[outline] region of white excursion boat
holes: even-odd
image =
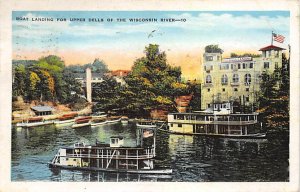
[[[72,146],[68,147],[63,147],[59,149],[57,153],[54,157],[51,162],[48,163],[50,168],[76,169],[83,170],[96,171],[115,172],[119,173],[158,174],[171,174],[173,169],[159,168],[154,167],[154,160],[156,156],[155,149],[155,130],[141,129],[137,135],[142,137],[138,143],[137,147],[128,147],[124,146],[124,137],[118,136],[110,137],[110,144],[99,143],[96,139],[96,143],[93,145],[86,145],[83,143],[77,143]],[[147,142],[143,143],[143,139],[149,137],[150,140],[153,136],[153,142]],[[146,130],[148,132],[152,131],[152,134],[145,135]]]
[[[213,105],[213,109],[209,109],[205,111],[194,113],[172,113],[168,114],[168,126],[166,131],[170,133],[190,135],[202,135],[221,136],[225,137],[246,138],[263,138],[267,135],[265,133],[261,133],[261,127],[258,122],[257,118],[259,114],[254,112],[245,114],[237,113],[232,113],[230,103],[216,103]]]
[[[84,117],[77,117],[79,118],[75,119],[75,123],[70,127],[74,128],[78,128],[83,127],[90,126],[91,121],[92,117],[90,116],[86,116]]]
[[[45,118],[41,117],[32,117],[30,118],[29,118],[26,120],[20,123],[17,123],[16,126],[19,127],[33,127],[47,125],[53,124],[53,121],[47,121],[43,119]]]
[[[75,116],[77,116],[77,113],[69,113],[71,114],[67,114],[63,115],[57,119],[54,123],[57,126],[64,126],[73,124],[75,121]]]

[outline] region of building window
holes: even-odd
[[[209,109],[211,105],[211,104],[206,105],[208,106]]]
[[[209,89],[208,87],[207,92],[210,92],[210,88]]]
[[[264,67],[265,69],[269,68],[269,62],[264,62]]]
[[[228,82],[228,78],[226,74],[223,74],[221,80],[222,85],[223,84],[227,84]]]
[[[246,63],[243,63],[243,69],[247,68],[246,67]]]
[[[225,92],[225,88],[223,88],[222,91]]]
[[[251,75],[250,74],[246,74],[245,77],[245,85],[250,85],[251,83]]]
[[[251,61],[249,68],[253,68],[253,63]]]
[[[231,64],[231,69],[233,69],[233,64]]]
[[[173,124],[170,124],[171,127],[173,127]]]
[[[234,91],[237,92],[239,90],[236,88],[234,88]]]
[[[206,78],[206,83],[212,83],[212,80],[211,75],[207,75]]]
[[[233,77],[233,81],[234,83],[238,83],[239,82],[239,78],[238,74],[234,74]]]
[[[213,56],[206,56],[206,61],[213,61]]]
[[[240,63],[238,63],[238,69],[242,68],[241,67]]]
[[[278,62],[275,62],[275,69],[278,68]]]
[[[249,88],[246,88],[246,91],[249,92]]]
[[[182,127],[182,124],[178,124],[178,127]]]
[[[219,61],[220,60],[220,56],[217,56],[217,60]]]
[[[275,52],[275,57],[278,58],[279,56],[279,51],[277,49]]]

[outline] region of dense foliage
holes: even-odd
[[[221,53],[222,55],[223,51],[221,48],[220,49],[218,45],[207,45],[205,48],[205,52],[208,53]]]
[[[260,112],[262,112],[262,121],[270,128],[289,128],[289,61],[283,53],[282,68],[277,67],[272,74],[266,72],[262,74],[261,90],[259,100],[259,104]]]
[[[94,100],[100,102],[95,106],[94,110],[101,110],[108,111],[114,108],[124,113],[139,116],[148,116],[151,110],[159,108],[159,109],[174,110],[174,98],[179,95],[189,94],[188,84],[181,83],[180,76],[181,78],[181,71],[180,67],[173,67],[167,64],[167,61],[165,52],[161,52],[158,45],[151,44],[145,48],[145,56],[137,59],[134,63],[130,74],[125,78],[126,86],[122,87],[113,80],[101,83],[103,88],[96,91]]]
[[[67,69],[65,67],[64,62],[60,59],[62,58],[52,55],[40,58],[38,61],[32,62],[20,61],[14,62],[13,69],[13,96],[22,96],[26,100],[54,101],[59,101],[63,103],[69,102],[73,100],[76,95],[75,93],[80,93],[80,87],[79,83],[75,81],[73,74]]]
[[[232,53],[231,52],[230,57],[251,57],[256,58],[262,56],[260,54],[246,53],[242,54]]]
[[[90,67],[92,70],[92,72],[98,73],[102,75],[108,72],[109,72],[109,70],[107,66],[104,61],[100,60],[101,59],[96,58],[93,63],[89,63],[84,65],[71,65],[67,67],[71,72],[76,73],[85,73],[86,68]]]

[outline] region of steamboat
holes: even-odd
[[[155,149],[155,143],[156,131],[153,129],[137,129],[138,140],[136,147],[130,147],[124,146],[125,137],[117,136],[110,137],[110,144],[100,143],[97,139],[95,145],[86,145],[83,143],[77,143],[70,147],[63,147],[59,149],[57,153],[49,164],[49,167],[54,168],[74,169],[83,170],[125,173],[152,174],[171,174],[173,170],[169,169],[157,168],[154,165],[154,161],[156,156]],[[143,141],[148,138],[148,142]],[[149,143],[149,139],[153,141]]]
[[[232,108],[230,103],[214,103],[212,107],[204,111],[191,113],[172,113],[168,114],[168,123],[167,130],[163,130],[170,133],[192,135],[205,135],[220,136],[240,138],[263,138],[267,135],[265,133],[261,133],[261,126],[258,121],[258,113],[254,112],[245,114],[239,113],[232,113]]]

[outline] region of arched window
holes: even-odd
[[[221,80],[222,85],[223,84],[227,84],[228,82],[228,78],[226,74],[223,74]]]
[[[246,85],[250,85],[251,83],[251,75],[250,74],[246,74],[245,77],[245,83]]]
[[[233,83],[238,83],[239,82],[239,78],[238,74],[234,74],[233,77]]]
[[[211,75],[207,75],[206,78],[206,83],[212,83],[212,80]]]

